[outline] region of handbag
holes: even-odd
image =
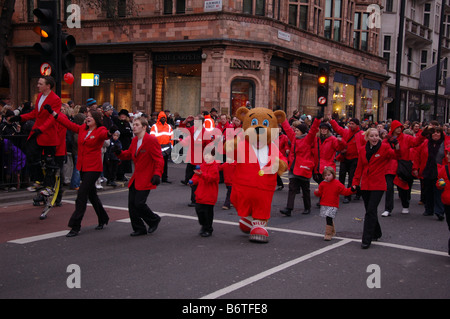
[[[172,151],[172,144],[170,143],[166,144],[161,144],[161,146],[162,156],[165,157],[170,156]]]
[[[398,160],[397,176],[404,181],[408,183],[412,183],[414,178],[412,174],[412,169],[413,165],[412,161],[408,160]]]

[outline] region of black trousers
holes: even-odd
[[[164,162],[164,170],[161,178],[163,182],[168,180],[168,162],[170,154],[168,155],[163,156]]]
[[[394,207],[394,179],[396,175],[392,174],[386,174],[385,176],[387,187],[386,193],[385,196],[385,211],[392,212]]]
[[[108,222],[109,218],[97,194],[97,190],[95,186],[95,182],[100,176],[102,172],[80,172],[81,178],[81,183],[78,191],[77,196],[75,203],[75,210],[70,218],[68,226],[74,230],[79,231],[81,227],[81,222],[83,218],[86,211],[87,204],[88,198],[91,203],[93,207],[98,218],[98,223],[103,224]]]
[[[134,183],[129,187],[128,202],[128,206],[132,229],[136,232],[148,232],[144,223],[145,222],[148,226],[152,226],[160,220],[160,216],[156,214],[150,209],[146,203],[150,190],[136,190]]]
[[[27,161],[30,165],[30,178],[32,182],[39,181],[43,181],[43,187],[53,187],[55,183],[55,171],[56,161],[55,163],[56,146],[42,146],[37,143],[36,133],[27,141],[26,147]],[[47,168],[45,178],[43,175],[41,163],[42,155],[46,160]]]
[[[378,212],[378,206],[380,202],[383,195],[384,191],[378,190],[369,191],[365,190],[366,191],[360,191],[363,199],[366,212],[364,220],[364,226],[362,239],[362,243],[367,244],[371,243],[372,239],[376,239],[381,237],[382,233],[377,214]]]
[[[199,223],[202,227],[203,230],[211,232],[213,231],[213,227],[212,227],[214,216],[214,205],[202,204],[196,203],[196,207],[195,207],[198,218]]]
[[[187,163],[185,171],[185,182],[188,183],[191,178],[192,178],[194,174],[194,170],[195,170],[197,165],[191,164],[192,163]],[[194,203],[195,203],[195,191],[197,187],[197,186],[192,185],[191,188],[191,202]]]
[[[344,159],[341,163],[340,161],[339,174],[339,180],[344,186],[345,184],[346,177],[347,173],[348,175],[347,187],[351,187],[358,160],[359,159],[355,158],[353,159]],[[350,196],[345,196],[350,199],[352,197]]]
[[[304,209],[310,209],[311,207],[310,184],[310,180],[305,178],[289,178],[289,187],[287,203],[287,208],[292,210],[294,207],[294,205],[296,194],[299,194],[301,188],[303,195],[303,199]]]

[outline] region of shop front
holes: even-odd
[[[336,72],[334,76],[333,85],[332,108],[332,116],[335,118],[352,118],[356,116],[355,101],[355,91],[357,80],[355,76],[350,75],[338,72]]]

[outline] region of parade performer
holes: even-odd
[[[228,156],[236,158],[236,165],[231,196],[231,202],[235,207],[240,217],[240,229],[249,234],[249,240],[255,242],[268,242],[269,236],[266,226],[270,218],[272,198],[277,184],[277,175],[283,174],[287,169],[287,160],[280,152],[276,144],[278,125],[284,122],[286,115],[283,111],[278,110],[274,112],[268,108],[258,107],[250,110],[245,107],[241,107],[236,112],[236,116],[243,122],[244,137],[237,136],[232,140],[227,140],[225,148]]]

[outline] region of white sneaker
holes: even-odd
[[[44,196],[50,196],[54,194],[53,190],[51,188],[47,187],[43,189],[40,193]]]
[[[403,214],[409,214],[409,209],[407,208],[403,208],[401,212]]]
[[[384,211],[381,215],[381,216],[386,217],[390,216],[392,214],[388,211]]]

